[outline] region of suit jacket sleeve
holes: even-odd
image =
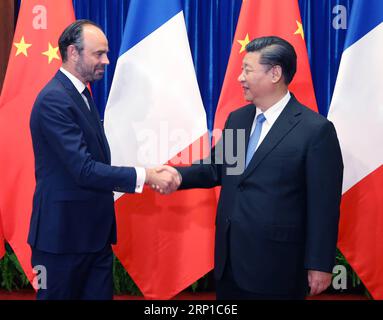
[[[89,151],[86,143],[84,139],[82,130],[74,120],[70,107],[73,102],[66,97],[63,93],[57,91],[48,93],[40,101],[41,105],[38,116],[40,129],[47,142],[57,155],[62,163],[80,186],[110,191],[134,192],[136,184],[136,172],[134,168],[126,167],[116,167],[100,162],[95,161]]]
[[[221,185],[221,176],[222,164],[216,163],[220,161],[215,161],[215,156],[216,154],[215,149],[217,148],[212,148],[210,155],[206,158],[198,162],[194,163],[188,167],[175,167],[180,173],[182,177],[182,182],[178,190],[186,189],[195,188],[211,188],[216,186]],[[222,143],[222,138],[221,140],[217,143]]]
[[[327,272],[332,272],[335,261],[340,205],[342,190],[343,168],[343,163],[340,148],[335,129],[332,123],[327,121],[325,125],[320,128],[312,140],[307,154],[306,165],[307,210],[306,235],[305,265],[306,269],[317,270]]]
[[[188,167],[175,167],[180,173],[182,177],[182,182],[178,190],[194,188],[210,188],[221,185],[222,181],[222,173],[224,162],[224,156],[225,138],[223,133],[221,138],[217,143],[215,147],[212,148],[210,153],[208,157],[195,163]],[[231,114],[230,114],[225,124],[225,130],[230,118]]]

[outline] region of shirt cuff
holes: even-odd
[[[139,167],[135,167],[137,179],[136,177],[136,184],[135,193],[142,193],[146,178],[146,173],[145,168]]]

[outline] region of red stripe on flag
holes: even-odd
[[[213,268],[214,226],[216,206],[212,199],[210,190],[200,190],[180,191],[167,196],[162,196],[147,188],[141,195],[134,195],[126,194],[115,202],[117,215],[118,235],[118,242],[113,250],[146,298],[151,299],[169,299],[200,278]]]
[[[215,189],[199,189],[179,191],[169,195],[160,195],[146,186],[142,194],[125,194],[115,202],[117,225],[117,243],[114,247],[114,252],[144,295],[148,299],[170,299],[214,268],[214,242],[216,207],[217,201]],[[207,156],[210,150],[207,133],[171,160],[169,164],[182,165],[189,164],[193,161]],[[185,163],[179,164],[180,158]]]
[[[355,185],[344,194],[342,199],[338,243],[338,247],[374,298],[375,299],[383,299],[383,218],[382,214],[383,210],[383,165]]]

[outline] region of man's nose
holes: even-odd
[[[243,74],[243,72],[241,72],[237,79],[239,82],[243,82],[245,80]]]
[[[103,56],[102,63],[104,63],[102,64],[109,65],[110,62],[106,54]]]

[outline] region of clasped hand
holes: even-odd
[[[173,192],[177,190],[180,185],[182,180],[181,176],[177,170],[170,166],[165,165],[152,169],[146,169],[146,179],[145,183],[151,186],[152,189],[162,194],[168,194]]]

